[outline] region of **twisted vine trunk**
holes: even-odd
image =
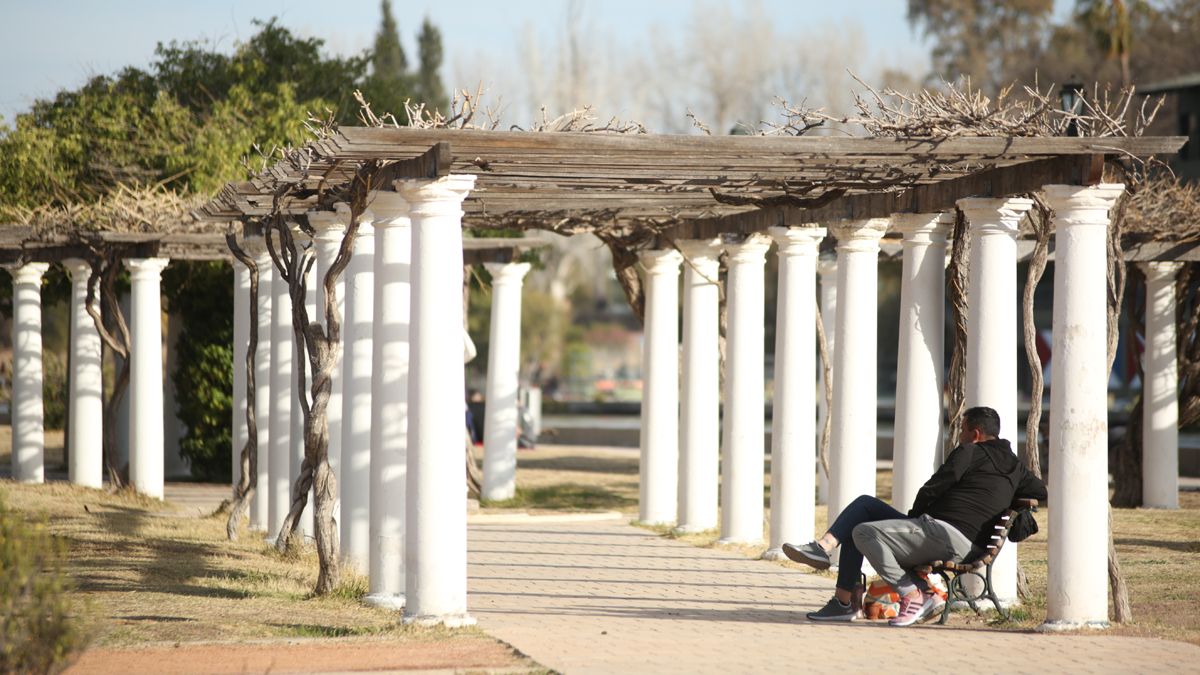
[[[312,246],[299,251],[280,210],[278,194],[266,233],[267,248],[279,272],[288,284],[292,302],[294,334],[305,358],[297,359],[300,407],[304,416],[304,459],[292,489],[292,504],[275,543],[278,550],[287,550],[297,539],[300,517],[307,503],[308,491],[312,489],[314,501],[315,539],[320,569],[314,595],[325,595],[336,588],[340,580],[338,528],[332,516],[337,497],[337,482],[328,461],[329,435],[327,409],[332,388],[333,372],[341,351],[341,316],[337,303],[337,283],[350,261],[359,227],[359,220],[366,209],[370,193],[380,184],[391,183],[379,161],[365,161],[357,170],[344,200],[349,204],[349,220],[337,254],[321,281],[324,288],[323,323],[309,320],[305,299],[305,279],[315,260]],[[306,392],[306,367],[312,368],[311,403]]]
[[[1029,471],[1038,477],[1042,477],[1039,440],[1044,386],[1043,373],[1043,364],[1037,350],[1037,333],[1034,317],[1034,300],[1036,289],[1042,278],[1047,264],[1049,243],[1051,232],[1049,207],[1035,197],[1035,215],[1031,218],[1037,239],[1029,264],[1022,299],[1023,333],[1025,355],[1029,366],[1031,378],[1030,408],[1026,421],[1026,442],[1022,449],[1022,459]]]
[[[947,380],[948,398],[947,407],[949,419],[945,456],[953,449],[955,441],[958,437],[965,405],[965,360],[967,337],[967,272],[966,259],[969,250],[967,239],[967,222],[962,210],[957,210],[952,236],[951,259],[947,272],[947,295],[954,317],[954,334],[952,355]]]
[[[235,258],[247,268],[250,282],[249,315],[249,342],[246,348],[246,407],[247,439],[240,453],[241,478],[235,489],[226,526],[226,534],[230,541],[236,541],[238,527],[245,516],[250,502],[256,490],[258,454],[257,441],[258,436],[255,405],[256,393],[256,352],[259,338],[257,315],[259,284],[258,268],[254,260],[241,248],[232,232],[227,232],[226,241]]]
[[[89,261],[91,272],[88,280],[85,307],[109,353],[121,358],[121,367],[117,370],[113,384],[103,409],[102,452],[105,468],[112,490],[122,490],[127,484],[124,468],[118,464],[116,430],[120,404],[130,379],[130,335],[122,313],[116,291],[116,282],[120,269],[120,257],[118,252],[108,249],[102,250],[93,245],[93,256]],[[110,330],[103,318],[107,315],[114,329]],[[100,298],[103,311],[95,305],[98,294]]]
[[[1108,271],[1107,339],[1107,365],[1110,373],[1115,356],[1119,334],[1119,319],[1125,291],[1125,262],[1121,241],[1123,220],[1129,197],[1128,193],[1120,197],[1111,214],[1111,225],[1107,231]],[[1111,503],[1108,507],[1108,573],[1113,603],[1114,620],[1122,624],[1133,622],[1133,618],[1128,586],[1122,571],[1115,547],[1112,523],[1112,508]]]
[[[826,412],[822,426],[818,456],[822,469],[828,479],[830,475],[829,462],[829,452],[832,420],[833,390],[831,357],[828,347],[828,342],[821,312],[818,310],[815,314],[819,352],[823,374],[823,392]]]

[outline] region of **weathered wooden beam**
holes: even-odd
[[[1131,153],[1137,155],[1175,153],[1186,141],[1185,137],[1094,138],[1064,137],[955,137],[942,139],[916,138],[805,136],[716,136],[553,132],[541,133],[470,130],[344,127],[338,131],[345,140],[338,139],[338,147],[371,146],[381,152],[394,152],[400,158],[416,149],[420,151],[439,141],[451,141],[459,156],[486,151],[515,153],[523,150],[576,153],[651,152],[670,153],[689,151],[710,155],[724,153],[753,153],[758,154],[793,153],[800,155],[872,154],[949,156],[974,155],[983,157]]]
[[[1095,155],[1073,155],[1047,158],[986,170],[936,183],[920,185],[892,192],[848,195],[828,205],[816,209],[774,208],[704,220],[684,221],[666,233],[674,239],[708,239],[725,232],[747,233],[761,231],[771,227],[890,216],[897,213],[937,213],[953,209],[957,200],[969,197],[1003,197],[1033,192],[1048,184],[1090,184],[1094,178]]]

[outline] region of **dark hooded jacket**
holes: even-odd
[[[985,549],[991,535],[993,521],[1017,498],[1032,498],[1044,503],[1047,496],[1046,487],[1042,480],[1032,474],[1014,454],[1008,441],[1002,438],[955,447],[942,465],[920,490],[908,515],[912,517],[927,515],[953,525],[973,542],[976,551]]]

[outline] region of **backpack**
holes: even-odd
[[[1016,542],[1020,542],[1037,533],[1039,528],[1030,508],[1023,508],[1016,512],[1009,527],[1007,539],[1011,541]]]

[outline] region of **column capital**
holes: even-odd
[[[652,249],[639,251],[638,256],[640,264],[647,275],[678,275],[683,257],[678,250],[672,249]]]
[[[89,279],[91,271],[91,265],[85,260],[78,258],[68,258],[61,261],[62,266],[67,273],[72,282],[85,282]]]
[[[130,272],[132,280],[152,280],[156,281],[160,279],[161,273],[170,262],[168,258],[157,257],[155,258],[134,258],[122,260],[124,264]]]
[[[725,244],[729,263],[765,263],[765,255],[771,245],[771,238],[758,232],[747,236],[743,242]]]
[[[376,219],[374,211],[366,208],[360,216],[359,221],[359,225],[357,233],[359,237],[372,234],[374,230],[374,223]]]
[[[256,261],[265,257],[269,258],[269,252],[267,248],[266,241],[263,236],[247,236],[241,240],[240,244],[244,252],[251,257],[256,259]]]
[[[696,265],[702,265],[707,262],[716,262],[724,248],[724,242],[719,238],[701,239],[675,240],[675,246],[690,263]]]
[[[9,271],[14,284],[40,284],[43,275],[49,268],[49,263],[31,263],[3,265],[4,268]]]
[[[906,243],[910,240],[926,243],[945,243],[954,219],[953,213],[899,213],[892,216],[892,229],[902,234]]]
[[[836,275],[837,269],[837,258],[835,254],[823,253],[819,255],[817,263],[817,273],[823,277]]]
[[[370,208],[376,218],[373,222],[377,226],[384,228],[391,226],[410,226],[410,204],[400,193],[395,191],[380,190],[371,192]]]
[[[410,214],[425,217],[435,217],[440,216],[461,217],[463,213],[461,206],[463,201],[474,187],[476,176],[469,174],[455,174],[432,180],[400,180],[396,182],[397,191],[410,203]]]
[[[530,263],[514,263],[486,262],[484,267],[492,276],[493,285],[520,284],[525,276],[531,268]]]
[[[958,200],[957,205],[967,218],[969,231],[978,235],[1001,234],[1015,238],[1018,233],[1019,223],[1026,213],[1034,206],[1033,199],[1023,198],[980,198],[972,197]]]
[[[1124,191],[1125,186],[1121,184],[1101,184],[1092,186],[1050,185],[1042,186],[1047,203],[1055,213],[1054,220],[1056,227],[1060,222],[1066,225],[1099,225],[1107,227],[1110,222],[1109,211]]]
[[[844,220],[830,226],[829,230],[837,240],[837,251],[864,252],[877,253],[879,249],[879,242],[886,232],[890,223],[890,218],[872,218],[866,219]]]
[[[778,255],[782,257],[802,255],[809,256],[816,256],[820,242],[827,236],[827,229],[813,225],[795,227],[770,227],[768,232],[778,246]]]
[[[325,242],[339,242],[349,223],[350,216],[348,206],[340,203],[335,206],[336,211],[307,211],[309,225],[314,229],[315,233],[313,238],[318,241]]]
[[[1173,261],[1148,261],[1136,263],[1146,277],[1148,281],[1173,281],[1177,273],[1183,266],[1183,262]]]

